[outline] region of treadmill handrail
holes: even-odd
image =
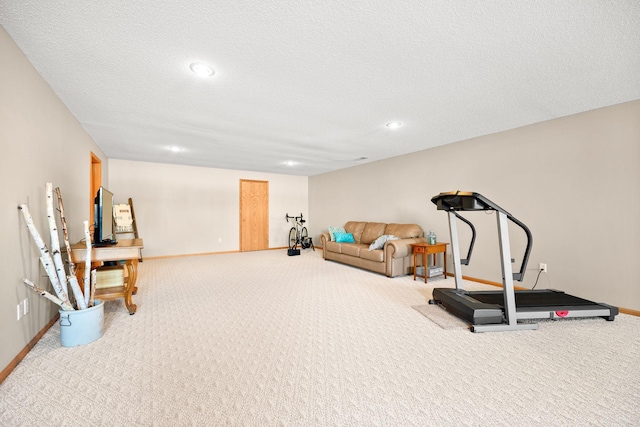
[[[532,235],[528,227],[523,223],[516,218],[509,214],[507,214],[507,218],[523,229],[525,233],[527,238],[527,242],[520,269],[518,273],[513,273],[513,279],[519,281],[523,281],[530,254],[532,247]]]
[[[475,228],[471,222],[457,213],[457,212],[453,211],[454,215],[459,219],[465,223],[470,227],[472,232],[472,236],[467,254],[466,258],[460,260],[461,264],[465,265],[469,265],[476,238],[476,232]]]
[[[528,227],[508,212],[490,200],[478,193],[472,192],[452,191],[454,192],[444,192],[432,198],[431,201],[436,205],[438,210],[454,211],[455,217],[462,218],[455,211],[472,211],[479,210],[488,211],[493,210],[501,212],[505,214],[507,218],[524,230],[527,238],[527,242],[521,265],[519,271],[513,274],[513,279],[519,281],[523,281],[532,247],[532,235]],[[468,224],[470,225],[470,222],[463,220]]]

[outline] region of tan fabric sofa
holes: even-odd
[[[321,241],[323,248],[323,256],[325,260],[331,260],[383,274],[389,277],[394,277],[413,273],[413,260],[411,243],[426,242],[423,229],[419,225],[413,224],[403,224],[349,221],[344,226],[346,232],[353,234],[355,243],[339,243],[332,241],[329,232],[321,234]],[[369,251],[370,244],[383,235],[394,235],[400,239],[385,242],[382,249],[376,249]]]

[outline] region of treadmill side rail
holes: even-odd
[[[518,310],[517,319],[549,319],[556,320],[572,318],[600,317],[612,322],[618,313],[617,308],[604,305],[599,305],[595,304],[594,306],[584,307],[570,307],[565,310],[544,309],[544,307],[529,311],[525,310]]]
[[[471,332],[497,332],[504,331],[527,330],[534,330],[538,329],[538,323],[522,323],[508,324],[505,323],[501,324],[479,325],[471,325]]]

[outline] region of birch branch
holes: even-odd
[[[61,223],[62,224],[63,232],[64,239],[67,252],[67,259],[69,267],[69,273],[71,276],[75,276],[75,264],[71,260],[71,247],[68,232],[66,220],[64,213],[64,209],[60,187],[56,187],[55,191],[57,196]]]
[[[86,246],[85,267],[83,280],[84,292],[84,296],[85,302],[88,306],[90,304],[91,285],[90,279],[91,265],[91,252],[92,248],[91,243],[91,238],[89,228],[89,224],[88,220],[83,222],[84,227],[84,231]]]
[[[42,289],[29,280],[23,277],[23,282],[30,288],[35,292],[38,293],[45,298],[51,301],[62,308],[63,310],[68,311],[72,311],[75,309],[71,305],[46,291]]]
[[[90,295],[89,306],[92,307],[94,306],[96,286],[97,276],[97,271],[92,269],[91,274],[91,291]]]
[[[71,249],[65,215],[64,214],[64,207],[60,188],[56,187],[55,191],[57,196],[61,223],[62,224],[64,240],[67,253],[67,263],[69,267],[69,274],[66,279],[70,286],[74,295],[78,308],[82,310],[87,308],[87,301],[79,284],[75,274],[75,263],[72,262],[71,257]]]
[[[68,290],[66,277],[66,273],[62,259],[60,249],[59,237],[57,228],[57,224],[54,216],[52,183],[48,182],[46,185],[46,208],[51,240],[51,251],[56,273],[62,288],[68,295]]]
[[[25,219],[28,228],[41,254],[41,261],[44,265],[54,290],[58,298],[70,305],[67,294],[62,287],[56,274],[55,269],[51,268],[49,272],[47,269],[46,264],[52,265],[52,261],[51,256],[46,246],[34,224],[33,219],[26,204],[22,204],[18,207],[21,211]]]
[[[73,292],[78,308],[78,309],[82,310],[88,308],[87,302],[85,302],[83,292],[79,285],[79,284],[75,275],[69,275],[67,278]]]
[[[44,257],[40,257],[40,260],[46,272],[50,279],[50,281],[52,277],[56,279],[57,279],[57,274],[56,276],[55,268],[52,263],[51,258],[45,259]],[[67,294],[65,293],[63,298],[59,296],[58,297],[66,303],[72,306]],[[54,290],[56,290],[55,286],[54,285]]]

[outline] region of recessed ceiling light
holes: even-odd
[[[210,66],[204,63],[199,62],[195,62],[191,64],[190,63],[190,68],[192,72],[193,72],[199,76],[203,77],[207,77],[211,76],[215,74],[215,70]]]
[[[175,146],[172,146],[168,147],[169,150],[173,152],[179,152],[183,151],[183,148]]]
[[[386,124],[387,127],[391,129],[396,129],[403,125],[402,124],[402,123],[398,121],[394,121],[396,122],[390,122]]]
[[[284,164],[291,167],[296,165],[299,163],[295,161],[289,160],[290,161],[286,161],[282,163]]]

